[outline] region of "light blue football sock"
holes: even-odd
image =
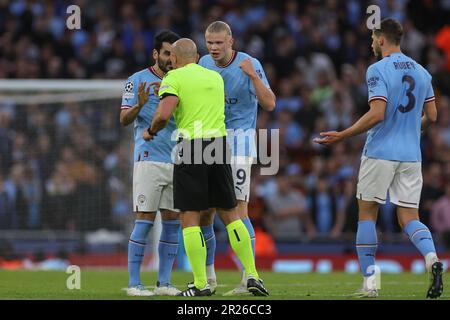
[[[246,219],[242,219],[242,220],[248,231],[251,239],[251,243],[252,247],[253,255],[255,258],[255,232],[252,224],[249,218],[244,218]]]
[[[358,225],[356,239],[356,247],[358,258],[360,265],[361,271],[364,277],[368,277],[374,274],[375,270],[375,255],[377,248],[377,236],[375,222],[368,220],[358,221]]]
[[[428,228],[422,223],[418,220],[412,220],[404,227],[404,231],[409,237],[411,241],[416,247],[424,257],[431,252],[435,253],[436,252],[432,236]]]
[[[143,220],[136,220],[135,225],[130,237],[128,247],[128,261],[129,283],[129,287],[133,287],[139,284],[141,284],[140,279],[140,269],[144,256],[145,249],[146,245],[146,241],[148,234],[150,230],[153,225],[153,221]]]
[[[207,267],[209,265],[213,265],[214,263],[215,254],[216,246],[216,240],[214,231],[213,224],[205,226],[201,226],[201,230],[203,234],[205,241],[207,252],[206,263]]]
[[[170,278],[173,267],[174,262],[178,252],[180,225],[180,220],[162,220],[162,229],[158,249],[159,257],[158,286],[166,286],[170,284]]]

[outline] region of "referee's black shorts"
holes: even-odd
[[[225,136],[224,137],[200,141],[202,153],[213,142],[218,146],[223,146],[222,152],[223,157],[219,163],[208,164],[201,158],[201,163],[197,163],[199,158],[195,159],[195,152],[199,153],[199,149],[195,150],[194,144],[196,140],[185,140],[178,143],[178,152],[186,159],[190,161],[182,161],[174,165],[173,185],[174,191],[174,207],[182,211],[200,211],[212,208],[232,209],[237,205],[231,168],[230,163],[230,155]]]

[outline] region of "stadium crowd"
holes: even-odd
[[[280,172],[275,176],[262,176],[257,164],[253,170],[249,213],[256,227],[269,233],[275,240],[290,241],[353,238],[357,223],[356,181],[361,151],[366,138],[362,135],[328,149],[311,142],[320,132],[347,127],[368,110],[365,74],[368,66],[375,61],[370,46],[370,32],[366,26],[366,6],[374,3],[380,5],[382,17],[392,17],[403,22],[405,34],[402,50],[426,67],[433,76],[438,108],[438,122],[424,134],[422,142],[424,183],[420,209],[421,219],[442,239],[449,239],[450,227],[450,39],[450,1],[421,1],[391,0],[367,1],[293,1],[182,0],[132,1],[68,1],[0,0],[0,78],[126,79],[132,73],[150,65],[153,36],[159,29],[168,28],[197,42],[201,55],[205,54],[204,30],[213,20],[224,20],[230,24],[235,40],[235,49],[249,53],[261,61],[278,102],[274,113],[259,111],[257,128],[280,129]],[[74,103],[45,105],[17,105],[0,103],[0,229],[39,229],[92,230],[102,227],[122,230],[131,217],[132,132],[119,126],[120,98],[99,103]],[[379,226],[387,235],[400,233],[392,205],[386,204],[382,209]],[[67,6],[74,3],[81,7],[81,30],[67,30],[65,23]]]

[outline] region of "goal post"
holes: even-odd
[[[108,255],[104,260],[105,265],[126,267],[127,240],[133,227],[134,217],[132,212],[133,126],[121,127],[119,121],[121,97],[125,80],[96,79],[92,80],[40,79],[0,79],[0,136],[5,139],[4,148],[0,148],[0,185],[6,185],[8,199],[11,209],[0,229],[19,232],[2,233],[9,236],[2,238],[0,230],[0,242],[9,242],[21,256],[32,256],[39,252],[54,254],[63,249],[69,254],[87,254],[91,256],[87,261],[95,261],[102,267],[101,256]],[[149,236],[146,257],[151,257],[147,267],[154,270],[158,264],[158,243],[161,227],[159,216]],[[61,234],[77,234],[69,247]],[[37,245],[25,246],[34,239]]]

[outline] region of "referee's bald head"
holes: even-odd
[[[197,48],[196,44],[191,39],[187,38],[182,38],[174,42],[172,46],[172,50],[173,54],[177,57],[177,60],[182,61],[186,63],[196,62],[197,60],[198,55]]]

